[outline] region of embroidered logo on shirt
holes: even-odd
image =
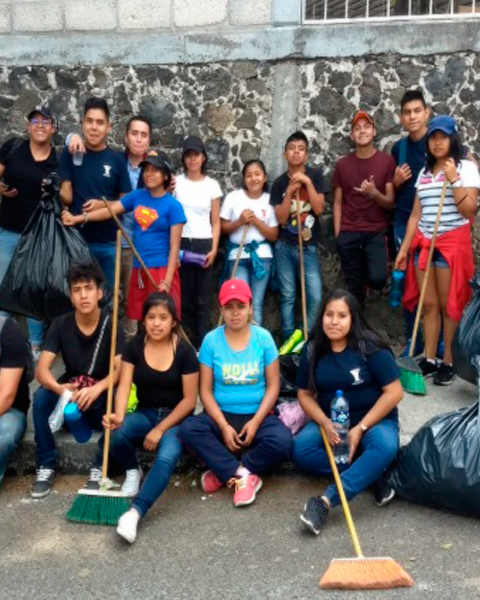
[[[154,209],[148,207],[142,206],[138,206],[134,212],[134,216],[136,221],[140,227],[142,231],[147,230],[159,217],[158,212]]]
[[[258,383],[259,367],[258,361],[246,364],[224,364],[222,367],[222,373],[223,383],[226,385],[253,385]]]
[[[363,383],[363,381],[360,377],[360,373],[361,369],[360,368],[350,370],[350,372],[354,380],[352,384],[353,385],[358,385],[362,383]]]
[[[103,165],[104,171],[103,176],[106,177],[110,178],[111,176],[110,174],[112,167],[111,165]]]

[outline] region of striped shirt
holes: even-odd
[[[432,237],[442,190],[445,179],[445,173],[441,170],[436,176],[424,167],[419,174],[416,185],[416,189],[421,205],[421,216],[418,227],[422,234],[427,238]],[[456,206],[451,185],[447,183],[446,193],[438,230],[438,235],[440,235],[467,224],[469,220],[463,217]],[[461,160],[457,168],[462,187],[469,188],[480,188],[480,175],[476,165],[470,160]]]

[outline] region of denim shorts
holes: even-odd
[[[446,261],[444,257],[439,250],[435,249],[433,253],[431,266],[434,268],[449,268],[448,262]],[[414,256],[414,263],[415,267],[418,267],[420,249],[416,249]]]

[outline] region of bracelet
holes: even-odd
[[[459,177],[453,182],[451,182],[451,187],[457,189],[462,187],[462,185],[460,177]]]
[[[468,198],[468,194],[464,194],[466,195],[457,203],[455,203],[457,207],[466,199]]]
[[[83,223],[79,226],[82,227],[88,222],[88,220],[89,216],[87,212],[83,212],[82,215],[84,219]]]
[[[460,179],[460,178],[458,175],[457,178],[453,181],[449,181],[450,184],[453,185],[459,181]]]

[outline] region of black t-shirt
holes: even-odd
[[[0,338],[0,370],[11,368],[24,368],[12,407],[18,409],[26,414],[28,410],[30,402],[29,389],[26,370],[28,366],[28,348],[26,340],[20,328],[13,320],[9,318],[5,322],[3,326]]]
[[[24,140],[15,151],[11,153],[13,144],[17,138],[12,138],[3,144],[0,149],[0,163],[5,166],[3,180],[6,185],[17,190],[18,194],[11,198],[2,196],[0,207],[0,227],[11,232],[20,233],[24,230],[41,197],[41,182],[49,174],[58,170],[58,163],[56,153],[53,147],[48,158],[42,161],[35,161],[30,149],[30,144],[28,140]]]
[[[61,354],[66,368],[65,372],[58,381],[65,382],[78,375],[87,375],[93,360],[94,352],[103,329],[103,333],[94,366],[91,376],[97,380],[104,379],[109,373],[109,361],[112,327],[112,317],[105,308],[101,313],[98,325],[93,334],[87,336],[83,334],[76,324],[75,313],[71,312],[54,319],[47,333],[43,349],[54,354]],[[124,345],[124,337],[120,327],[117,334],[116,355],[122,354]],[[108,315],[108,321],[104,329],[103,324]]]
[[[68,181],[72,183],[73,191],[73,202],[70,208],[73,215],[78,215],[83,212],[82,208],[84,203],[91,199],[99,199],[103,196],[109,200],[118,200],[120,195],[131,191],[131,184],[124,155],[108,147],[98,152],[89,150],[84,154],[82,166],[74,166],[73,158],[68,149],[64,148],[60,161],[60,176],[62,181]],[[89,222],[79,229],[86,241],[90,243],[106,243],[115,241],[117,226],[115,222],[111,220],[100,222]]]
[[[330,405],[337,390],[342,390],[345,397],[349,404],[350,416],[350,426],[352,427],[359,423],[381,396],[383,387],[399,379],[399,371],[392,354],[387,349],[380,349],[366,356],[362,356],[360,352],[348,347],[340,353],[331,352],[319,360],[316,366],[314,376],[317,389],[317,401],[326,415],[330,418]],[[297,388],[308,390],[309,372],[309,361],[307,357],[307,347],[302,353],[297,376]],[[398,419],[398,411],[396,407],[384,418]]]
[[[310,204],[306,187],[302,185],[300,192],[300,204],[302,232],[306,231],[306,235],[303,236],[304,244],[317,243],[319,239],[320,231],[320,223]],[[286,225],[282,226],[280,230],[279,238],[289,243],[298,244],[297,211],[296,202],[292,200],[290,208],[290,214]],[[271,189],[270,204],[274,206],[281,205],[291,178],[286,171],[274,181]],[[326,182],[320,169],[305,166],[305,173],[312,181],[314,187],[317,192],[324,194],[326,190]]]
[[[173,409],[183,398],[183,389],[182,376],[198,372],[199,368],[197,359],[194,349],[183,339],[179,339],[172,364],[166,371],[159,371],[152,368],[146,363],[144,349],[144,334],[139,334],[129,342],[125,350],[122,360],[135,366],[133,379],[133,383],[137,386],[137,396],[140,408],[166,408]]]

